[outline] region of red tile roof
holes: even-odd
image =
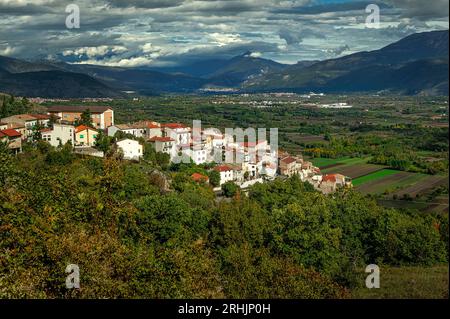
[[[210,179],[206,176],[198,173],[195,173],[191,175],[191,178],[196,182],[205,182],[209,180]]]
[[[162,142],[173,142],[174,140],[172,138],[168,137],[158,137],[156,136],[149,139],[150,142],[157,142],[155,141]]]
[[[176,129],[181,128],[187,128],[184,124],[176,123],[168,123],[166,124],[162,124],[161,127],[164,128]]]
[[[76,133],[78,133],[84,131],[88,129],[90,130],[97,131],[96,129],[89,127],[88,127],[84,125],[81,125],[75,128]]]
[[[41,120],[49,120],[51,117],[49,115],[41,114],[32,114],[30,115],[36,119]]]
[[[297,161],[296,160],[296,159],[290,156],[285,158],[284,158],[280,161],[283,163],[287,164],[291,164]]]
[[[214,168],[215,171],[222,172],[230,171],[233,169],[227,165],[220,165],[222,166],[218,166]]]
[[[22,134],[13,129],[8,129],[0,131],[3,135],[3,136],[14,137],[21,137],[22,135]]]
[[[324,182],[331,182],[335,183],[336,181],[336,175],[334,174],[330,174],[332,175],[325,175],[322,180]]]

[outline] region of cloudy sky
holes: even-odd
[[[128,0],[0,0],[0,55],[29,59],[58,59],[73,63],[85,63],[126,67],[149,66],[168,66],[212,58],[227,58],[250,51],[255,55],[285,63],[295,63],[301,60],[318,60],[336,57],[359,51],[377,49],[415,32],[449,29],[449,0],[356,0]],[[67,15],[66,6],[73,3],[79,5],[81,25],[79,29],[68,29],[65,23]],[[380,28],[366,28],[366,7],[373,3],[380,7]]]

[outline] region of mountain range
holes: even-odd
[[[414,95],[448,95],[448,56],[449,34],[447,30],[413,34],[397,42],[375,51],[357,53],[339,58],[321,61],[301,61],[294,65],[286,65],[258,57],[248,51],[231,59],[222,59],[206,60],[170,68],[124,68],[79,64],[71,64],[55,61],[28,61],[0,56],[0,92],[29,97],[67,98],[98,97],[124,97],[129,90],[140,95],[151,95],[165,93],[191,93],[206,88],[232,88],[245,92],[270,92],[287,91],[300,93],[314,91],[328,93],[377,92]]]

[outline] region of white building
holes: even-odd
[[[200,146],[198,147],[194,146],[190,148],[185,150],[184,153],[191,158],[196,165],[200,165],[209,162],[209,158],[210,150],[207,149]]]
[[[18,125],[22,126],[25,128],[22,133],[23,134],[22,138],[25,139],[31,137],[34,129],[38,124],[42,127],[46,127],[48,125],[50,118],[48,115],[36,114],[20,114],[18,115],[14,115],[6,118],[0,119],[2,123],[7,125],[7,128],[14,128]]]
[[[164,131],[164,136],[169,137],[175,141],[176,146],[189,146],[191,142],[191,128],[185,126],[181,124],[175,123],[169,123],[171,124],[166,124],[162,125],[162,127]]]
[[[122,132],[126,134],[133,134],[133,130],[132,129],[129,125],[125,124],[117,124],[109,127],[107,129],[108,136],[113,137],[114,137],[117,132]]]
[[[221,165],[216,167],[215,166],[214,170],[220,173],[220,185],[222,185],[228,182],[233,181],[234,181],[234,169],[227,165]]]
[[[170,155],[171,157],[175,155],[175,150],[176,150],[175,146],[175,142],[172,138],[168,137],[158,137],[156,136],[149,139],[149,142],[153,144],[156,152],[165,153]]]
[[[137,141],[129,139],[124,139],[116,143],[118,147],[122,152],[124,156],[124,159],[131,160],[138,160],[143,157],[143,146]]]
[[[59,124],[56,123],[53,125],[53,129],[45,129],[41,130],[42,139],[47,142],[51,145],[55,147],[62,145],[64,145],[68,142],[75,146],[75,127],[71,125]]]

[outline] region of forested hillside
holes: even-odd
[[[441,215],[423,215],[418,212],[401,212],[380,207],[371,199],[353,191],[347,191],[328,197],[317,192],[297,178],[253,186],[248,195],[238,193],[231,199],[217,199],[209,186],[194,183],[190,178],[191,172],[202,171],[201,167],[186,165],[169,167],[147,144],[143,163],[130,163],[111,156],[105,159],[83,158],[73,155],[69,145],[57,150],[40,142],[26,146],[25,153],[13,158],[5,146],[0,146],[0,285],[0,298],[292,298],[349,298],[353,289],[363,284],[358,279],[366,264],[431,266],[448,263],[448,218]],[[65,289],[65,269],[68,264],[80,265],[81,290]]]

